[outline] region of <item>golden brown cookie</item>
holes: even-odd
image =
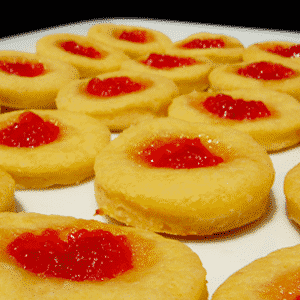
[[[171,45],[167,48],[166,53],[173,55],[188,55],[192,57],[201,55],[206,57],[216,63],[237,63],[243,61],[243,55],[244,47],[242,43],[237,39],[228,35],[211,33],[207,32],[200,32],[191,35],[184,39],[176,42]]]
[[[229,277],[216,291],[212,296],[212,300],[223,300],[244,299],[263,300],[267,299],[288,300],[294,300],[299,298],[299,286],[300,264],[300,258],[299,254],[300,246],[299,245],[281,249],[273,252],[262,258],[256,260],[238,271]]]
[[[82,78],[94,76],[104,73],[119,70],[122,62],[125,60],[129,59],[124,53],[108,46],[92,40],[80,35],[63,33],[53,34],[44,36],[37,41],[36,46],[36,51],[38,55],[45,57],[49,57],[57,60],[66,62],[76,67],[78,70]]]
[[[274,178],[274,171],[272,163],[264,149],[247,134],[241,132],[228,129],[222,126],[193,123],[171,118],[161,118],[155,120],[142,122],[125,130],[97,155],[95,165],[95,193],[98,206],[103,213],[125,224],[154,231],[180,235],[208,235],[233,229],[254,221],[264,215],[269,202],[268,197]]]
[[[15,209],[15,202],[14,198],[15,186],[15,182],[11,176],[6,172],[1,169],[0,170],[0,212],[9,211],[14,211]]]
[[[167,299],[198,300],[206,300],[208,295],[206,285],[206,272],[198,256],[188,247],[182,243],[153,233],[137,229],[105,224],[94,220],[85,220],[53,215],[49,216],[32,213],[2,213],[0,217],[0,280],[1,294],[0,299],[14,299],[43,300],[57,299],[94,300],[129,299],[133,300],[148,299],[163,300]],[[30,249],[41,249],[34,242],[39,241],[47,251],[40,250],[38,257],[29,250],[23,249],[32,241]],[[56,245],[60,246],[66,254],[58,251]],[[78,260],[75,255],[80,256]]]
[[[110,141],[110,132],[107,127],[94,118],[79,114],[65,111],[53,110],[33,110],[29,112],[20,110],[20,111],[11,112],[0,115],[0,166],[10,174],[18,185],[28,188],[44,188],[56,184],[75,184],[80,182],[85,179],[94,175],[94,162],[97,152],[105,146]]]
[[[243,56],[243,60],[248,62],[250,61],[267,60],[279,63],[284,63],[286,62],[298,64],[300,63],[300,45],[292,42],[284,41],[269,41],[263,42],[253,44],[244,49]]]
[[[188,93],[194,90],[201,91],[205,90],[209,86],[208,76],[214,66],[214,64],[208,59],[204,57],[192,58],[187,55],[176,56],[158,53],[149,53],[151,54],[139,57],[135,60],[128,60],[123,63],[121,69],[128,70],[132,70],[138,72],[143,72],[167,77],[175,82],[179,89],[180,94]]]
[[[74,67],[68,64],[55,60],[37,56],[37,54],[14,51],[0,51],[0,105],[11,108],[18,109],[40,109],[55,108],[55,99],[59,89],[71,81],[79,78],[79,73]]]
[[[260,144],[268,151],[276,151],[296,144],[300,142],[300,104],[296,99],[289,95],[265,89],[246,89],[240,90],[206,93],[201,93],[195,92],[175,98],[170,106],[168,116],[192,122],[200,122],[213,125],[217,124],[248,133]]]
[[[106,44],[110,46],[118,49],[122,51],[131,58],[135,58],[146,54],[150,52],[163,52],[167,46],[172,44],[172,40],[161,32],[151,29],[138,26],[123,25],[119,25],[107,23],[103,24],[97,24],[91,27],[88,32],[88,37],[93,39],[102,44]]]
[[[245,62],[231,65],[219,66],[212,71],[209,75],[209,80],[211,88],[215,90],[232,90],[249,88],[254,89],[261,88],[265,88],[289,94],[298,100],[300,100],[300,67],[292,63],[274,63],[270,61],[264,60],[265,61]]]
[[[179,95],[178,89],[176,85],[172,80],[165,77],[148,73],[139,73],[132,71],[123,71],[125,70],[102,74],[94,78],[75,81],[61,89],[56,99],[57,109],[61,109],[83,113],[96,118],[109,127],[110,130],[115,131],[123,130],[131,125],[144,120],[167,115],[167,109],[173,98]]]

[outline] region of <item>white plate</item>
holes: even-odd
[[[180,239],[198,254],[207,272],[208,289],[210,297],[217,287],[236,271],[254,260],[280,248],[296,245],[300,242],[299,230],[287,219],[285,208],[285,197],[283,191],[283,183],[286,173],[300,161],[300,151],[298,147],[278,154],[271,155],[276,171],[276,179],[271,192],[273,203],[270,213],[263,221],[241,230],[236,231],[229,234],[213,238],[202,238],[186,240]],[[79,186],[47,190],[41,190],[17,191],[15,195],[19,211],[34,212],[46,214],[56,214],[105,221],[102,217],[94,215],[97,207],[94,195],[93,180]],[[199,24],[159,21],[111,19],[110,22],[129,25],[138,25],[158,30],[166,34],[174,41],[182,39],[191,34],[203,31],[226,34],[236,37],[246,46],[256,42],[270,40],[285,40],[300,43],[300,38],[297,33],[286,32],[257,30],[242,28],[215,26]],[[15,50],[31,52],[35,52],[35,43],[41,37],[48,34],[63,32],[85,35],[90,27],[104,20],[97,21],[80,23],[22,35],[7,39],[0,40],[0,50]]]

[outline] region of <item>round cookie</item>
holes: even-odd
[[[88,37],[93,39],[102,44],[106,44],[110,46],[118,49],[122,51],[127,55],[132,58],[136,58],[139,56],[145,55],[150,52],[163,52],[167,46],[171,45],[172,43],[171,39],[162,33],[158,31],[151,29],[137,26],[121,25],[112,24],[108,23],[102,24],[97,24],[91,27],[88,32]]]
[[[59,89],[71,81],[79,78],[79,73],[74,67],[68,64],[55,60],[37,56],[36,54],[16,51],[0,51],[0,105],[16,109],[44,109],[55,108],[55,99]]]
[[[244,47],[242,43],[237,39],[233,37],[222,34],[218,34],[206,32],[201,32],[199,33],[193,34],[182,40],[176,42],[171,45],[167,48],[166,53],[173,55],[188,55],[192,57],[201,55],[206,57],[216,63],[238,63],[243,61],[243,55]]]
[[[143,72],[167,77],[175,82],[179,89],[180,94],[185,94],[194,90],[201,91],[205,90],[209,85],[208,76],[214,66],[214,64],[208,59],[204,57],[190,58],[192,57],[186,55],[176,56],[158,53],[151,53],[148,55],[143,56],[133,60],[125,61],[122,65],[121,69],[128,70],[132,70],[138,72]]]
[[[123,130],[131,125],[150,118],[158,117],[167,115],[167,109],[173,98],[179,95],[177,85],[171,80],[162,76],[144,73],[139,73],[132,71],[126,71],[122,70],[97,76],[97,78],[74,81],[60,90],[56,99],[56,104],[58,108],[87,114],[99,120],[106,125],[113,131],[118,131]],[[126,93],[131,87],[134,92]],[[94,94],[89,93],[88,87],[89,87]],[[123,93],[122,89],[126,90]]]
[[[284,63],[286,62],[298,64],[300,63],[300,45],[292,42],[284,41],[269,41],[263,42],[253,44],[244,49],[243,56],[243,60],[247,62],[263,60],[267,60],[279,63]]]
[[[174,240],[165,238],[153,233],[136,229],[106,224],[93,220],[85,220],[53,215],[49,216],[32,213],[2,213],[0,217],[0,261],[0,273],[1,299],[19,299],[38,300],[55,299],[94,300],[129,299],[133,300],[148,299],[163,300],[167,299],[206,300],[208,296],[206,284],[206,272],[198,256],[188,247],[182,243]],[[39,270],[24,269],[20,263],[21,259],[16,259],[11,245],[16,245],[16,240],[23,236],[26,240],[37,238],[46,230],[53,230],[58,233],[58,239],[66,241],[70,233],[73,233],[68,243],[69,247],[73,239],[79,244],[79,251],[81,255],[80,245],[86,241],[90,243],[84,248],[90,247],[83,255],[92,257],[97,267],[98,259],[105,263],[97,271],[101,274],[103,267],[103,279],[99,276],[94,279],[88,277],[83,280],[77,276],[77,272],[81,275],[87,268],[80,267],[76,270],[76,264],[71,278],[56,278],[49,275],[55,261],[64,262],[60,255],[49,258],[50,254],[46,252],[50,267],[43,273],[38,272]],[[127,267],[112,276],[106,276],[105,266],[110,263],[113,267],[118,268],[115,258],[111,263],[97,253],[105,252],[109,256],[115,255],[109,252],[106,245],[113,239],[109,247],[114,249],[115,240],[121,244],[120,255],[126,254]],[[86,235],[90,233],[95,234],[91,242],[82,235],[82,239],[75,239],[77,232],[83,229]],[[50,241],[46,247],[51,247],[51,239],[44,234],[44,240],[40,242]],[[101,229],[105,234],[103,240],[98,239],[97,234],[101,234]],[[71,253],[65,260],[74,261]],[[33,262],[34,267],[39,268],[39,264]],[[23,243],[18,243],[21,252]],[[70,263],[69,262],[63,267],[67,269]],[[90,268],[93,274],[93,263]],[[78,260],[79,266],[82,261]],[[55,255],[58,251],[54,249]],[[94,240],[94,245],[90,246]]]
[[[178,235],[209,235],[239,227],[258,219],[265,214],[269,202],[268,197],[274,178],[274,169],[271,161],[265,150],[252,139],[248,134],[228,129],[222,126],[193,123],[171,118],[162,118],[154,120],[142,122],[125,130],[97,155],[95,165],[95,196],[101,212],[125,224],[154,231]],[[174,162],[175,166],[165,166],[169,161]],[[158,164],[152,165],[151,160]]]
[[[217,124],[248,133],[261,145],[268,151],[277,151],[296,144],[300,142],[299,129],[300,131],[300,105],[298,101],[289,95],[265,89],[246,89],[230,91],[205,93],[194,92],[175,98],[169,108],[168,116],[192,122],[200,122],[213,125]],[[219,106],[211,107],[213,101],[217,102]],[[238,114],[243,112],[246,113],[244,116]],[[227,101],[227,96],[232,97]],[[209,110],[204,106],[208,105]]]
[[[36,52],[39,56],[48,57],[71,64],[78,69],[81,78],[92,77],[104,73],[119,70],[123,61],[129,59],[124,53],[108,46],[97,42],[84,36],[74,34],[61,33],[55,34],[47,35],[39,39],[36,44]]]
[[[281,249],[273,252],[262,258],[256,260],[238,271],[232,275],[216,290],[211,299],[216,300],[250,299],[257,300],[270,299],[285,300],[294,300],[299,298],[299,285],[300,263],[300,258],[299,253],[300,249],[300,245],[290,247]]]
[[[300,224],[300,200],[299,195],[300,187],[298,181],[299,183],[300,168],[300,164],[298,164],[292,168],[287,174],[284,180],[284,191],[286,198],[286,205],[287,213],[289,218],[294,221],[298,224]]]
[[[78,183],[85,179],[94,175],[93,167],[96,154],[101,149],[110,141],[110,132],[107,127],[91,117],[70,112],[55,110],[33,110],[29,112],[20,110],[19,111],[11,112],[0,115],[0,166],[11,175],[17,184],[23,187],[30,188],[44,188],[56,184],[61,184],[65,185]]]
[[[298,66],[293,63],[282,63],[278,64],[270,61],[264,60],[265,61],[246,62],[230,65],[219,66],[212,71],[209,75],[209,79],[210,85],[213,90],[232,90],[249,88],[254,89],[261,88],[265,88],[289,94],[298,100],[300,100],[300,66]],[[259,76],[259,78],[255,77]]]
[[[0,170],[0,212],[9,211],[14,211],[15,209],[15,202],[14,198],[15,186],[15,182],[11,176],[6,172],[1,169]]]

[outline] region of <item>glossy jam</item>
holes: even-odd
[[[0,69],[6,73],[20,76],[25,77],[36,77],[41,75],[45,73],[45,69],[43,64],[41,63],[21,62],[16,62],[0,61]]]
[[[269,80],[276,80],[287,79],[295,75],[295,71],[280,64],[277,64],[269,62],[259,62],[257,63],[252,63],[243,68],[238,69],[238,74],[247,77],[256,79]]]
[[[73,41],[67,41],[60,44],[60,45],[65,51],[70,52],[70,53],[95,59],[99,59],[102,57],[100,52],[99,52],[92,47],[87,47],[80,45],[77,43]]]
[[[224,48],[225,46],[225,42],[221,39],[195,39],[191,41],[182,45],[181,44],[181,48],[192,49],[200,49],[219,48]]]
[[[151,53],[146,60],[140,61],[144,64],[154,68],[161,69],[169,69],[194,65],[198,62],[195,59],[191,58],[173,56],[161,54],[159,54]]]
[[[145,86],[137,82],[132,81],[129,77],[123,76],[125,77],[117,77],[109,78],[102,80],[98,78],[94,78],[90,80],[86,88],[86,92],[89,94],[100,97],[112,97],[126,94],[142,90],[146,87]]]
[[[271,113],[266,106],[262,101],[246,101],[242,99],[234,99],[230,96],[222,94],[219,94],[215,96],[207,97],[203,104],[204,108],[208,111],[220,117],[221,118],[237,120],[254,120],[254,119],[267,117],[271,115]]]
[[[0,145],[3,145],[11,147],[20,147],[33,148],[41,145],[48,144],[54,141],[58,138],[60,130],[58,126],[49,121],[45,121],[39,116],[31,112],[24,112],[19,116],[19,120],[13,124],[1,130],[0,131]]]
[[[60,240],[58,231],[48,229],[38,236],[31,233],[23,233],[7,246],[7,250],[8,254],[14,257],[17,262],[22,268],[39,275],[47,277],[54,277],[77,281],[93,280],[101,281],[113,278],[133,268],[132,259],[132,252],[126,237],[121,235],[116,237],[108,231],[98,230],[89,231],[84,229],[69,234],[66,241]]]
[[[215,166],[224,161],[222,158],[214,155],[202,144],[199,138],[190,139],[185,137],[181,138],[165,138],[161,137],[161,138],[156,139],[149,144],[138,150],[138,158],[151,167],[161,168],[182,169],[189,169],[205,167]]]
[[[119,37],[120,40],[124,40],[135,43],[139,43],[143,44],[148,42],[147,35],[146,36],[146,31],[142,30],[139,30],[127,31],[125,29]]]
[[[271,48],[266,49],[266,51],[279,55],[283,57],[291,58],[300,57],[300,44],[292,46],[288,47],[284,47],[279,45],[275,46],[277,47]]]

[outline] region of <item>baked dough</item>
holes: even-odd
[[[11,176],[6,172],[4,170],[0,169],[0,212],[9,211],[15,211],[15,202],[14,198],[15,186],[15,182]]]
[[[250,88],[252,89],[265,88],[289,94],[298,100],[300,100],[300,65],[298,66],[293,63],[281,63],[282,66],[291,69],[295,72],[295,75],[291,77],[286,79],[276,80],[268,80],[258,79],[242,76],[237,73],[240,68],[244,68],[248,66],[253,63],[267,62],[272,63],[272,61],[264,60],[265,61],[246,62],[230,65],[219,66],[214,69],[209,75],[209,80],[211,89],[219,91],[220,90],[232,90]]]
[[[125,130],[97,155],[95,165],[95,193],[98,206],[103,213],[125,224],[154,231],[180,235],[208,235],[233,229],[254,221],[265,214],[269,201],[268,197],[274,178],[274,169],[271,161],[265,150],[247,134],[241,132],[228,129],[222,126],[193,123],[171,118],[161,118],[155,120],[142,122]],[[205,147],[214,154],[223,158],[224,162],[212,167],[185,169],[178,169],[150,167],[137,159],[141,146],[151,144],[152,140],[160,137],[177,137],[200,138]]]
[[[245,299],[262,300],[266,299],[289,300],[295,300],[299,294],[299,283],[300,261],[299,251],[300,249],[300,245],[281,249],[273,252],[262,258],[256,260],[238,271],[229,277],[216,291],[212,296],[212,300],[221,300]]]
[[[91,117],[70,112],[55,110],[31,110],[44,119],[58,125],[60,129],[60,136],[52,143],[31,148],[23,147],[11,147],[0,144],[0,166],[10,174],[18,185],[27,188],[43,188],[57,184],[61,184],[65,185],[78,183],[85,179],[94,175],[93,169],[95,157],[98,151],[104,147],[110,141],[110,132],[107,127]],[[0,130],[18,121],[19,115],[25,111],[19,110],[20,111],[11,112],[0,115]]]
[[[42,63],[45,70],[45,74],[33,77],[26,77],[7,73],[4,71],[0,70],[0,105],[11,108],[18,109],[44,109],[55,108],[55,99],[59,89],[72,80],[80,78],[77,70],[69,64],[43,57],[40,57],[32,53],[13,51],[0,51],[0,61],[3,61],[13,63]]]
[[[176,42],[171,45],[167,48],[166,52],[173,55],[188,55],[192,57],[201,55],[206,57],[216,63],[223,63],[221,64],[230,63],[238,63],[243,61],[243,55],[244,47],[242,43],[237,39],[233,37],[225,35],[206,32],[200,32],[191,35],[184,39]],[[186,44],[192,42],[196,40],[204,41],[209,40],[220,40],[224,43],[224,47],[198,48],[188,48],[182,47]]]
[[[36,46],[36,52],[39,56],[52,58],[57,60],[66,62],[74,66],[78,69],[81,78],[92,77],[104,73],[119,70],[123,61],[129,59],[124,53],[115,49],[80,35],[63,33],[53,34],[44,36],[37,41]],[[84,47],[91,47],[100,53],[101,57],[97,59],[75,54],[65,51],[60,45],[61,43],[71,41],[72,41]]]
[[[213,125],[218,124],[248,133],[261,145],[268,151],[277,151],[296,144],[300,142],[300,105],[298,101],[289,95],[265,89],[246,89],[230,91],[206,93],[193,92],[189,94],[180,96],[175,98],[170,106],[168,116],[192,122],[200,122]],[[259,118],[251,120],[235,120],[226,118],[222,118],[217,115],[206,110],[202,103],[209,97],[219,94],[229,95],[235,99],[241,99],[247,101],[260,101],[264,103],[271,114],[269,117]]]
[[[291,58],[289,57],[285,57],[271,52],[267,50],[270,49],[275,49],[277,46],[282,47],[286,49],[295,46],[300,45],[295,43],[286,41],[266,41],[268,42],[264,42],[256,43],[251,45],[246,48],[245,49],[243,53],[243,60],[247,62],[261,60],[267,60],[279,63],[284,63],[286,62],[298,64],[300,63],[300,59],[299,55],[295,55],[295,56]]]
[[[192,65],[181,67],[177,67],[169,69],[162,69],[151,67],[141,62],[145,60],[150,56],[146,55],[133,60],[128,60],[123,63],[121,69],[134,71],[139,72],[143,72],[157,75],[164,76],[174,81],[177,86],[178,86],[180,94],[184,94],[194,91],[192,90],[203,91],[209,86],[208,76],[211,71],[215,65],[208,59],[204,57],[200,57],[194,58],[197,63]],[[186,55],[184,57],[183,55],[178,58],[192,58]],[[159,55],[162,53],[150,53]]]
[[[151,29],[137,26],[121,25],[112,24],[108,23],[103,24],[97,24],[91,27],[88,32],[88,37],[93,39],[102,44],[106,44],[110,46],[118,49],[122,51],[127,55],[133,59],[139,56],[145,55],[150,52],[163,52],[167,46],[172,44],[172,40],[161,32]],[[138,42],[133,42],[119,38],[124,31],[129,33],[134,31],[138,31],[145,35],[146,42],[142,43]]]
[[[60,90],[56,99],[56,104],[58,108],[82,113],[89,115],[96,118],[109,127],[110,131],[120,131],[132,125],[144,120],[167,115],[167,108],[174,98],[179,95],[178,89],[175,83],[171,80],[162,76],[145,73],[139,73],[132,71],[126,71],[122,70],[97,76],[98,79],[104,80],[110,78],[120,77],[124,76],[129,78],[135,82],[138,82],[146,86],[146,88],[136,92],[109,97],[102,97],[94,96],[85,92],[86,87],[91,79],[87,79],[74,81]]]
[[[128,299],[132,300],[149,299],[163,300],[167,299],[198,300],[206,300],[208,295],[206,284],[206,272],[198,256],[188,247],[180,242],[157,235],[153,233],[141,230],[113,225],[104,224],[94,220],[85,220],[53,215],[49,216],[32,213],[2,213],[0,217],[0,276],[1,300],[16,299],[41,300],[52,299],[95,300]],[[115,235],[125,235],[129,241],[133,254],[133,268],[114,278],[102,281],[91,281],[87,280],[79,282],[71,280],[38,276],[18,266],[6,250],[7,245],[19,235],[25,232],[30,232],[34,234],[39,234],[46,229],[60,230],[62,238],[67,236],[69,232],[82,228],[88,230],[101,229],[110,232]]]

